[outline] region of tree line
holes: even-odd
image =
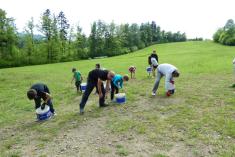
[[[33,17],[28,21],[23,32],[18,32],[16,26],[12,17],[9,18],[4,10],[0,9],[0,68],[17,66],[41,64],[77,60],[105,56],[112,56],[129,53],[156,43],[162,43],[186,41],[186,34],[178,32],[174,33],[169,31],[167,32],[163,30],[157,25],[155,21],[138,24],[135,23],[131,24],[122,24],[118,25],[113,22],[109,23],[99,20],[92,23],[90,35],[86,36],[82,31],[82,28],[78,25],[75,27],[70,25],[68,20],[62,11],[57,15],[53,13],[48,9],[44,11],[36,25]],[[40,32],[40,35],[36,34],[36,30]]]
[[[226,23],[224,27],[218,29],[213,36],[213,40],[218,43],[220,43],[224,45],[226,45],[235,46],[235,25],[233,20],[231,19],[229,19]]]

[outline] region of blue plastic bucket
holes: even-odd
[[[48,107],[47,104],[43,110],[40,108],[36,109],[36,112],[37,118],[39,121],[46,120],[52,116],[52,114],[50,110],[49,105]]]
[[[118,104],[122,104],[126,102],[126,97],[125,93],[120,93],[115,95],[116,99],[116,101]]]
[[[122,98],[116,98],[116,102],[120,104],[122,104],[126,102],[126,98],[124,97]]]
[[[83,83],[82,82],[81,87],[82,92],[85,92],[87,84],[88,83]]]
[[[147,67],[146,70],[148,73],[152,72],[152,67]]]

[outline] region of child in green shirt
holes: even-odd
[[[72,71],[74,73],[73,76],[71,83],[72,83],[74,79],[75,81],[75,85],[77,89],[77,92],[79,92],[79,89],[82,93],[81,86],[81,84],[83,79],[81,73],[80,72],[75,69],[77,68],[73,68]]]

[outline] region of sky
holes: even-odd
[[[61,11],[63,11],[70,24],[76,26],[77,23],[82,27],[83,31],[86,35],[89,35],[91,26],[94,21],[101,20],[109,23],[113,21],[117,24],[128,23],[138,23],[138,24],[155,21],[163,30],[175,32],[180,31],[181,33],[185,32],[188,38],[202,37],[205,39],[211,39],[216,30],[220,27],[223,27],[228,19],[232,19],[235,20],[235,13],[234,8],[235,4],[235,0],[0,0],[0,8],[6,11],[8,17],[13,17],[15,20],[15,24],[19,31],[22,31],[28,21],[33,17],[36,24],[37,24],[41,15],[46,9],[50,9],[52,13],[58,14]]]

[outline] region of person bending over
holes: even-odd
[[[117,95],[119,93],[119,89],[123,87],[123,83],[124,81],[128,81],[129,79],[128,75],[120,76],[122,75],[116,74],[112,80],[111,83],[111,101],[113,101],[114,95],[114,91]]]
[[[35,109],[39,108],[40,106],[43,110],[44,109],[46,104],[47,105],[50,107],[50,110],[54,116],[55,114],[56,116],[55,111],[53,107],[52,100],[51,102],[52,97],[51,97],[49,89],[46,84],[41,83],[37,83],[37,84],[32,85],[28,91],[27,92],[27,96],[29,100],[34,100],[35,102]]]
[[[112,72],[108,70],[94,69],[95,70],[90,71],[87,78],[87,84],[85,92],[83,94],[80,104],[80,114],[83,114],[85,106],[90,94],[95,87],[98,89],[99,99],[99,106],[101,107],[105,107],[108,105],[106,104],[105,103],[105,95],[109,90],[110,82],[114,76],[115,74]],[[106,90],[104,89],[103,82],[101,81],[106,81]]]
[[[169,96],[172,94],[173,94],[171,90],[171,86],[173,86],[170,84],[174,84],[174,79],[172,78],[177,77],[179,77],[180,74],[177,68],[174,66],[170,64],[165,64],[167,63],[158,65],[157,70],[158,70],[157,75],[157,76],[154,86],[152,90],[152,95],[155,96],[161,79],[164,75],[165,77],[165,85],[166,95]]]

